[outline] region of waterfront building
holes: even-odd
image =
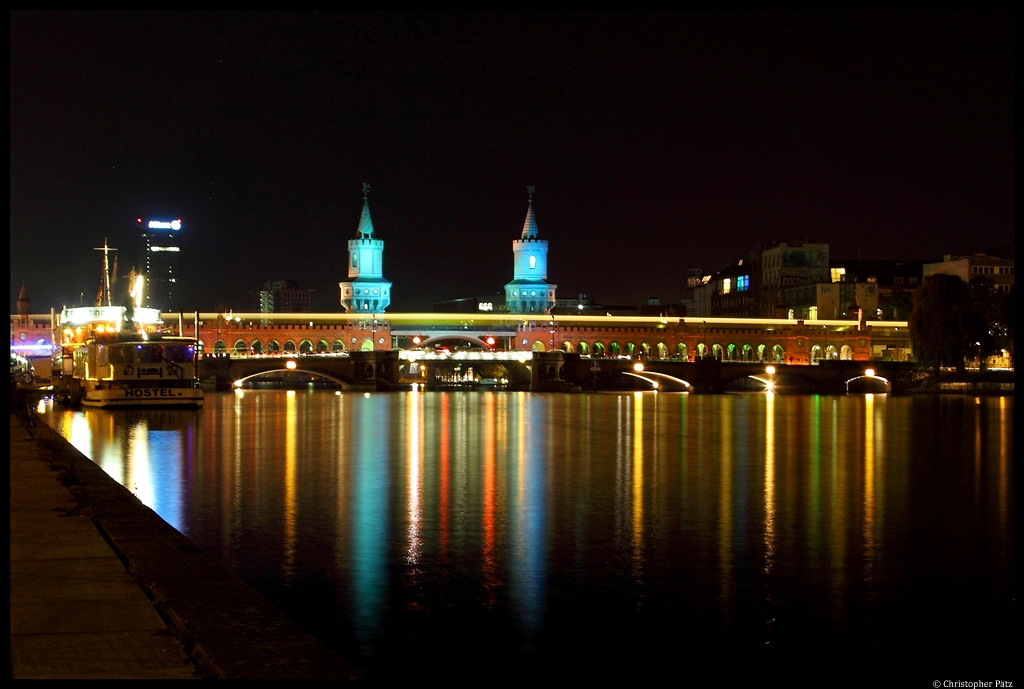
[[[21,356],[35,359],[49,357],[52,350],[52,315],[31,314],[31,300],[24,282],[20,288],[16,303],[16,313],[11,315],[10,328],[10,342],[11,352]]]
[[[363,184],[364,202],[356,238],[348,240],[349,259],[348,264],[348,279],[344,282],[339,283],[341,294],[341,304],[346,311],[371,314],[384,312],[390,303],[391,283],[383,278],[382,261],[384,242],[374,236],[374,230],[368,205],[369,184]]]
[[[761,317],[770,318],[787,318],[790,307],[785,298],[784,289],[810,284],[831,282],[829,270],[829,244],[820,242],[794,241],[772,243],[760,251],[761,284],[760,289]]]
[[[137,221],[140,231],[139,260],[138,269],[144,280],[141,306],[172,312],[180,312],[181,248],[180,233],[182,226],[180,219],[170,221],[152,220],[144,222],[140,217]]]
[[[757,262],[748,258],[739,260],[717,273],[698,277],[692,276],[687,280],[694,279],[696,283],[692,293],[692,299],[686,306],[686,314],[695,317],[703,317],[707,316],[752,318],[760,316],[760,305],[757,284],[760,278]]]
[[[548,314],[555,305],[555,293],[557,285],[547,284],[547,264],[548,242],[538,238],[538,231],[532,201],[534,186],[527,187],[529,198],[528,211],[520,239],[513,241],[514,263],[514,279],[505,285],[505,302],[509,312],[515,314]]]
[[[983,276],[991,280],[996,290],[1007,291],[1014,285],[1014,260],[1010,258],[1002,258],[981,253],[969,256],[961,256],[945,255],[942,261],[923,264],[922,270],[923,278],[938,273],[954,274],[969,283],[974,276]]]

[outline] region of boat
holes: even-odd
[[[66,308],[62,310],[54,332],[55,350],[52,371],[54,396],[58,401],[92,407],[203,406],[203,394],[198,373],[201,342],[196,339],[163,333],[160,313],[156,308],[108,306]]]

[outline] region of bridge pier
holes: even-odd
[[[351,351],[350,356],[352,363],[352,388],[357,390],[384,391],[397,389],[399,380],[399,352],[395,350],[372,350],[370,351]]]
[[[579,360],[579,354],[567,354],[559,350],[541,352],[539,351],[533,353],[531,372],[531,391],[579,392],[582,388],[573,380],[567,380],[567,376],[571,376],[572,367],[566,365],[566,357],[573,357]]]

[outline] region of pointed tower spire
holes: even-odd
[[[368,205],[368,196],[370,189],[370,185],[364,182],[363,186],[364,200],[364,204],[358,229],[358,234],[360,238],[373,238],[373,234],[374,230]]]
[[[391,283],[384,279],[382,273],[382,254],[384,246],[383,240],[375,238],[368,205],[369,184],[363,183],[364,202],[357,237],[348,241],[349,259],[347,280],[339,284],[341,291],[341,303],[346,311],[375,314],[384,312],[390,303],[390,295]],[[375,342],[368,340],[364,343],[375,347],[385,344],[385,340],[379,339]]]
[[[529,197],[529,203],[528,210],[521,237],[523,239],[531,239],[537,237],[538,231],[532,204],[532,199],[535,189],[531,184],[527,189]]]
[[[16,302],[17,311],[19,316],[26,320],[31,310],[31,301],[25,283],[23,282],[20,289]]]

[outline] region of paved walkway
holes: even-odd
[[[352,668],[303,631],[266,600],[213,561],[45,425],[12,405],[10,471],[11,537],[11,678],[133,678],[138,679],[233,678],[354,678]]]
[[[59,481],[59,475],[40,454],[40,449],[17,415],[11,413],[10,514],[11,563],[10,592],[11,673],[13,678],[195,678],[199,675],[175,636],[171,634],[143,591],[88,517],[81,515],[71,491]]]

